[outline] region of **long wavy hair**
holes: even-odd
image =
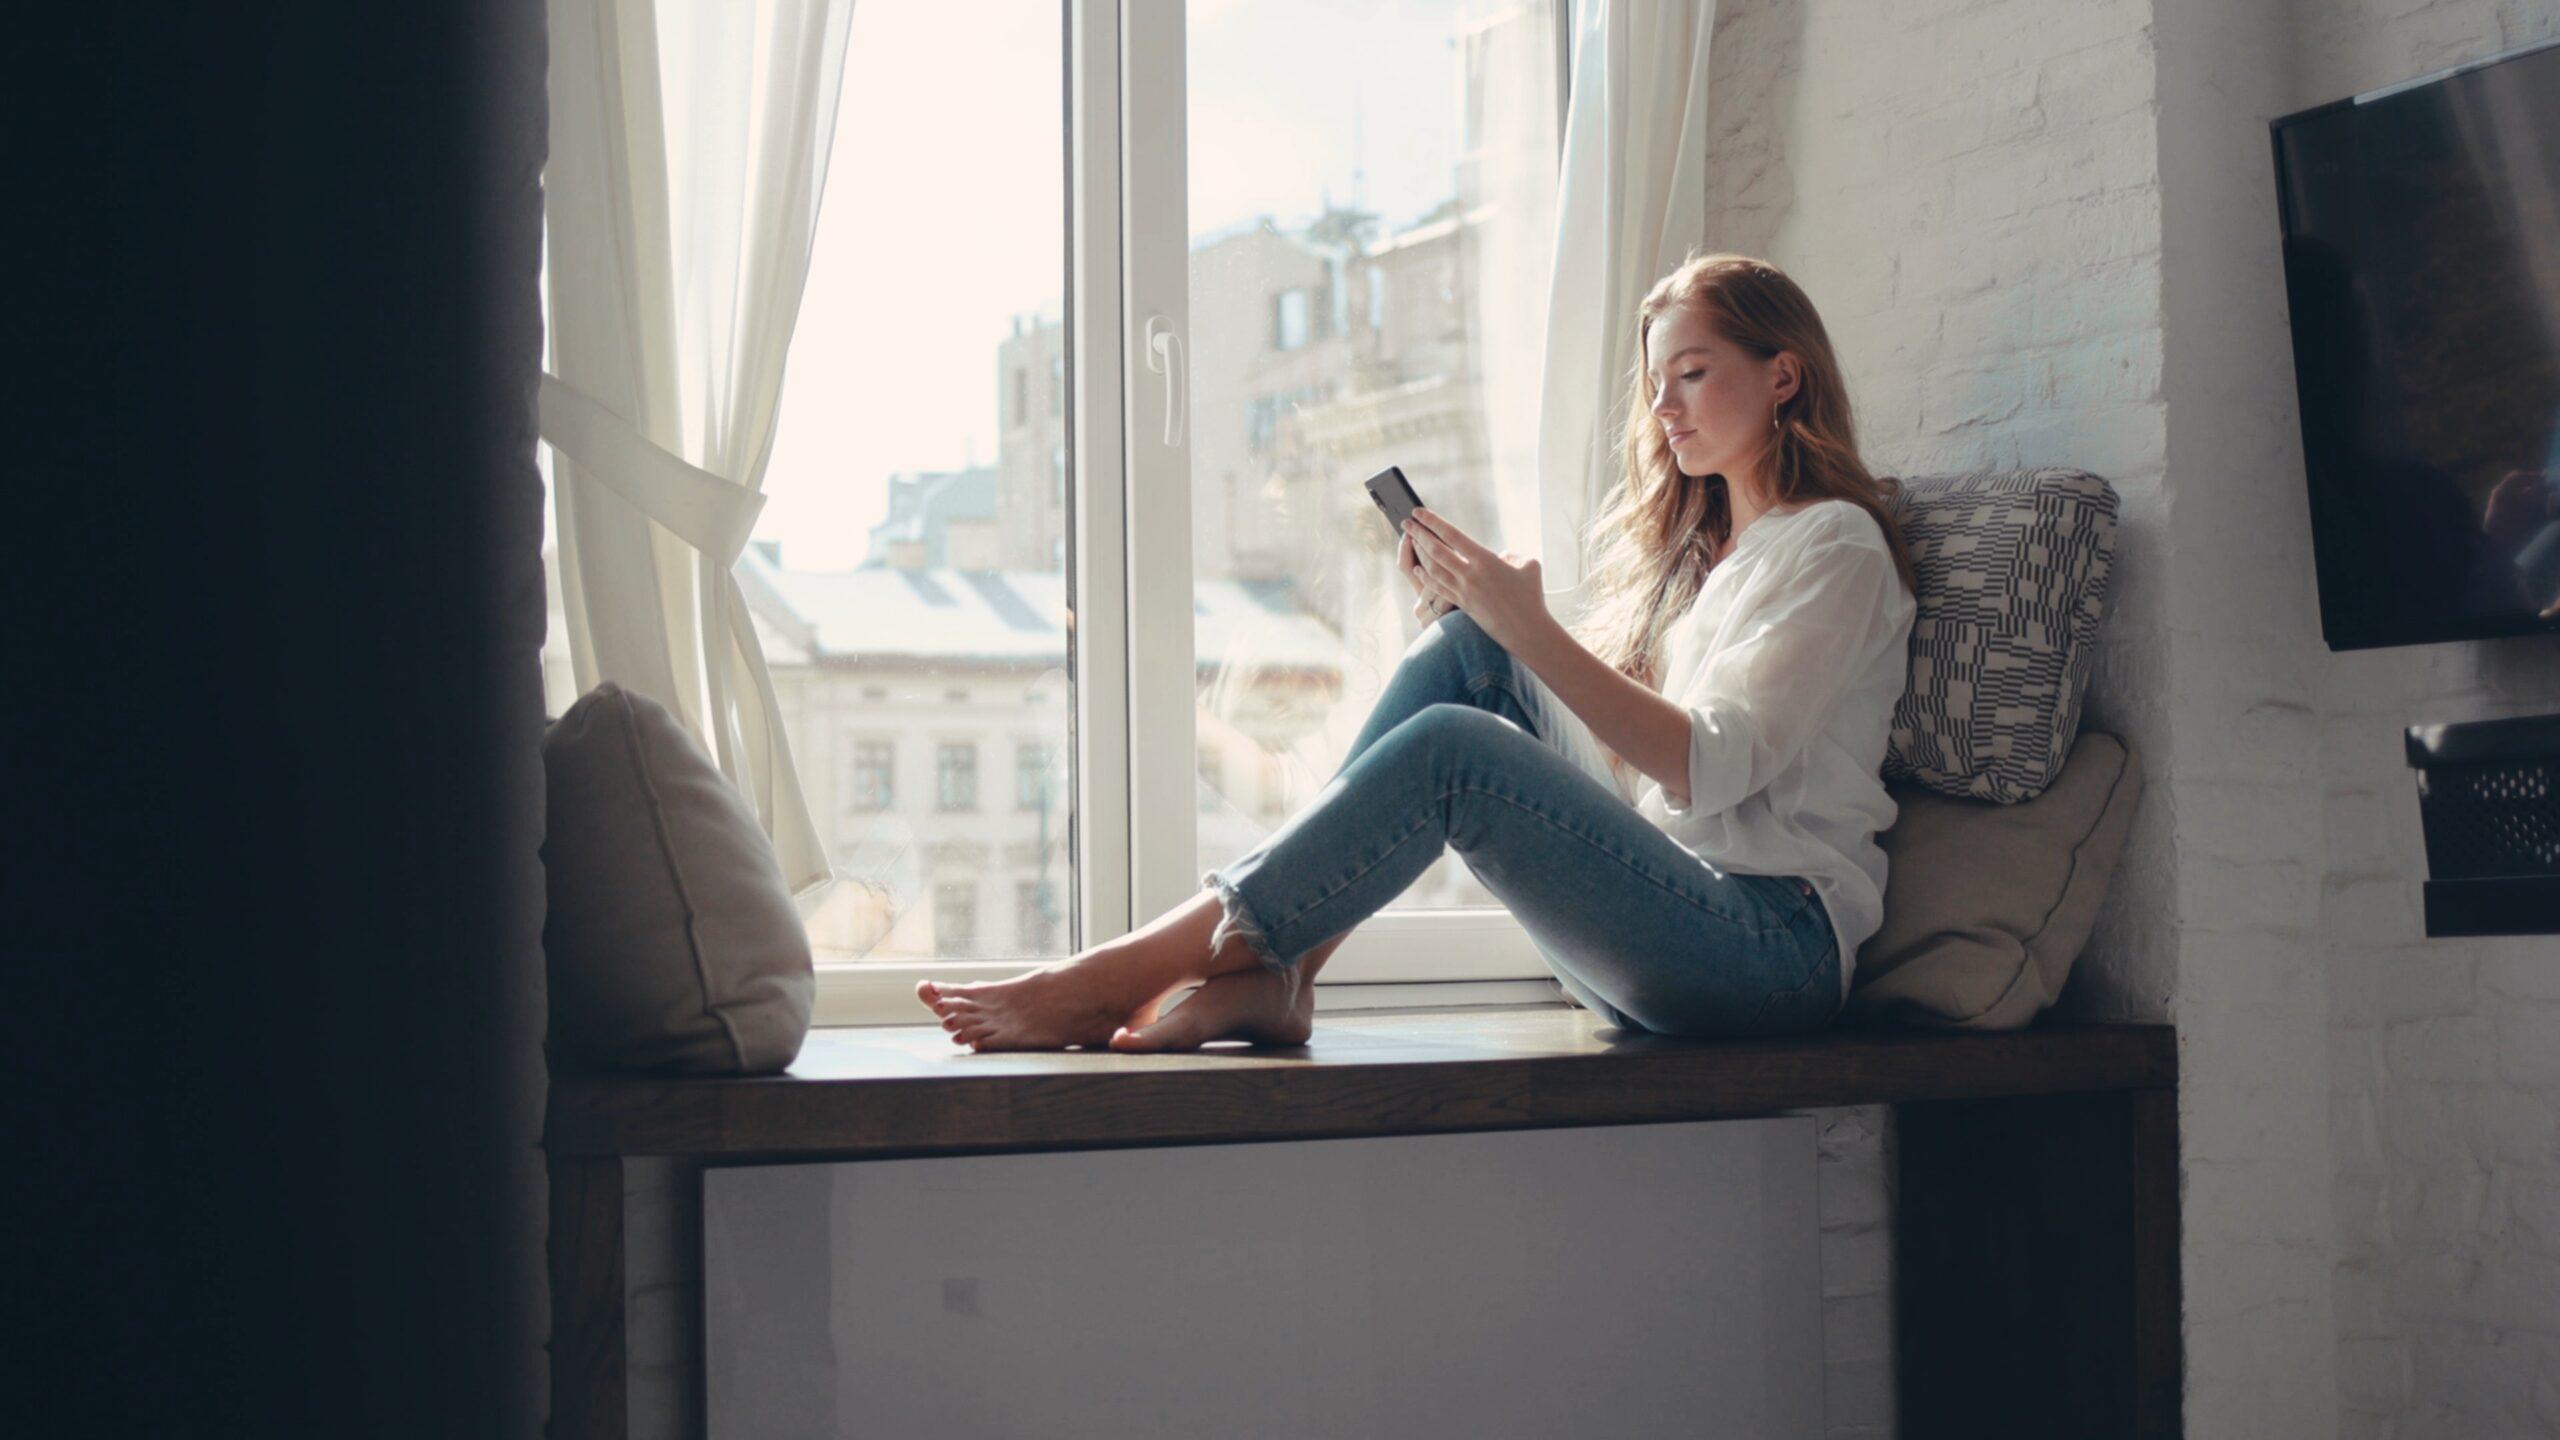
[[[1622,442],[1623,475],[1580,537],[1592,562],[1589,598],[1576,629],[1587,648],[1621,672],[1657,690],[1667,632],[1688,612],[1732,529],[1733,512],[1724,475],[1683,475],[1652,412],[1658,393],[1645,356],[1652,325],[1677,307],[1692,307],[1715,333],[1763,361],[1789,350],[1801,361],[1801,383],[1779,412],[1768,470],[1772,505],[1785,509],[1829,498],[1847,499],[1872,513],[1887,539],[1906,591],[1916,589],[1906,541],[1886,505],[1900,481],[1872,476],[1858,455],[1848,393],[1824,325],[1802,289],[1775,265],[1735,254],[1693,255],[1653,287],[1640,306]]]

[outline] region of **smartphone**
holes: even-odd
[[[1367,490],[1385,515],[1395,535],[1401,540],[1405,524],[1414,510],[1420,506],[1420,501],[1398,466],[1391,466],[1365,482]],[[1434,606],[1437,613],[1444,614],[1456,607],[1440,602]]]
[[[1365,481],[1365,488],[1383,512],[1397,538],[1401,539],[1406,522],[1421,503],[1400,468],[1392,466]]]

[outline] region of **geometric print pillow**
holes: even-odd
[[[1913,561],[1916,589],[1907,686],[1893,714],[1884,774],[1954,796],[2012,804],[2034,798],[2059,775],[2076,735],[2111,572],[2118,497],[2104,479],[2078,470],[2047,468],[1906,479],[1888,506],[1899,521]]]

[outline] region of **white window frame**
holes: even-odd
[[[1189,427],[1168,431],[1170,403],[1189,378],[1151,369],[1150,321],[1174,338],[1167,360],[1189,354],[1185,0],[1065,0],[1069,288],[1066,422],[1071,453],[1074,637],[1074,902],[1068,943],[1089,947],[1128,933],[1198,894]],[[1528,934],[1506,910],[1383,911],[1359,926],[1330,960],[1316,987],[1318,1012],[1425,1006],[1559,1003],[1562,995]],[[999,979],[1023,972],[1021,960],[836,963],[819,967],[816,1024],[923,1024],[912,990],[916,979]],[[1559,142],[1569,79],[1572,0],[1556,0]]]

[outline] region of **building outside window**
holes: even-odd
[[[895,744],[890,740],[859,739],[854,744],[853,771],[853,807],[860,812],[886,811],[894,804],[894,776]]]
[[[937,882],[934,892],[935,939],[937,952],[947,956],[973,953],[976,946],[976,883],[967,879]]]
[[[937,808],[943,811],[966,811],[977,809],[977,748],[974,742],[943,742],[937,748]]]
[[[1284,392],[1254,397],[1248,404],[1246,443],[1248,453],[1259,455],[1269,452],[1277,439],[1281,422],[1294,412],[1323,402],[1329,398],[1327,388],[1321,384],[1295,388]]]
[[[1021,954],[1045,955],[1055,948],[1055,919],[1048,896],[1046,881],[1024,880],[1016,883],[1016,933]]]
[[[1309,342],[1309,296],[1305,288],[1296,288],[1279,293],[1273,300],[1273,349],[1284,351],[1302,348]]]
[[[1049,765],[1049,749],[1038,742],[1017,741],[1015,768],[1017,810],[1027,811],[1039,809],[1046,799]]]

